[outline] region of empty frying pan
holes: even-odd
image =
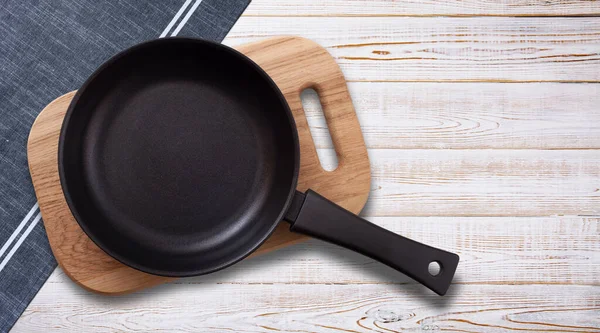
[[[229,47],[204,40],[181,38],[168,38],[143,43],[122,52],[103,64],[79,89],[66,114],[59,139],[59,173],[66,200],[76,220],[89,237],[108,254],[125,264],[151,274],[179,277],[207,274],[234,264],[250,254],[264,242],[283,218],[292,225],[290,230],[337,244],[368,256],[402,272],[441,295],[447,291],[459,261],[457,255],[416,242],[383,229],[347,211],[311,190],[304,193],[296,191],[299,168],[299,144],[294,119],[282,94],[267,74],[249,58]],[[437,275],[429,274],[428,266],[435,261],[442,267]]]

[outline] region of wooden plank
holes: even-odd
[[[387,229],[424,243],[431,244],[458,254],[462,257],[454,280],[461,284],[571,284],[600,286],[600,218],[590,218],[540,217],[536,218],[492,217],[366,217],[371,221]],[[368,258],[336,246],[315,240],[311,240],[258,257],[245,260],[223,271],[205,276],[176,280],[174,284],[382,284],[390,285],[416,283],[405,276]],[[60,269],[48,279],[48,283],[58,284],[62,283],[73,284]]]
[[[371,195],[362,213],[367,216],[537,216],[560,215],[600,215],[600,150],[429,150],[369,149],[372,172]],[[332,149],[323,149],[318,156],[335,154]]]
[[[404,149],[553,149],[600,148],[600,84],[530,83],[503,84],[499,83],[376,83],[354,82],[349,85],[350,90],[365,139],[368,148]],[[311,133],[318,148],[332,148],[324,117],[316,107],[316,96],[308,94],[306,99],[308,106],[305,110],[311,127]]]
[[[351,81],[487,81],[510,82],[526,81],[598,82],[600,78],[600,20],[592,17],[570,18],[530,18],[496,17],[453,18],[449,17],[421,18],[386,17],[368,17],[359,19],[346,17],[334,17],[325,19],[316,17],[300,17],[292,19],[284,17],[243,17],[233,28],[225,42],[232,45],[259,40],[275,35],[298,35],[310,38],[325,46],[339,63],[347,79]]]
[[[366,0],[341,1],[337,0],[309,1],[281,0],[276,1],[262,0],[253,0],[243,16],[275,16],[294,17],[303,16],[326,17],[344,16],[361,17],[376,16],[380,17],[399,16],[553,16],[596,15],[600,14],[600,3],[596,1],[574,0],[557,0],[553,1],[535,0],[507,0],[501,1],[467,0],[460,1],[434,0]]]
[[[47,332],[50,327],[55,332],[171,331],[184,332],[394,332],[406,331],[417,332],[441,331],[464,332],[504,332],[510,330],[548,332],[600,332],[600,288],[596,286],[478,285],[464,285],[452,286],[447,297],[439,297],[419,286],[351,285],[222,285],[218,284],[200,285],[167,285],[132,295],[115,298],[90,294],[72,285],[62,284],[47,284],[36,297],[15,326],[12,332]]]

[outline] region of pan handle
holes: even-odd
[[[285,219],[292,224],[289,230],[339,245],[362,254],[387,265],[405,274],[440,295],[444,295],[450,285],[459,261],[458,255],[417,242],[386,230],[355,215],[309,189],[306,193],[296,192],[292,204],[288,210]],[[429,264],[436,261],[440,267],[439,273],[435,275],[429,274]]]

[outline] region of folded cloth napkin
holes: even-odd
[[[8,332],[56,266],[45,232],[29,175],[26,153],[26,142],[32,123],[43,107],[60,95],[76,89],[102,63],[119,51],[145,40],[168,36],[190,36],[221,42],[251,0],[186,0],[152,1],[125,0],[111,1],[82,0],[74,1],[36,0],[0,0],[0,332]]]

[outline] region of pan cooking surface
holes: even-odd
[[[260,244],[276,225],[295,187],[297,164],[297,143],[291,117],[281,94],[255,65],[231,50],[208,43],[182,39],[154,41],[131,49],[108,62],[80,90],[69,110],[61,136],[61,179],[69,205],[81,226],[97,244],[116,258],[135,267],[155,274],[181,276],[200,274],[215,270],[239,260]]]
[[[117,220],[131,222],[116,224],[120,232],[144,233],[158,241],[166,237],[205,237],[217,232],[234,231],[234,221],[241,219],[260,192],[272,186],[271,168],[274,163],[274,141],[270,132],[257,117],[249,117],[244,111],[251,102],[243,98],[237,101],[235,93],[228,93],[210,85],[191,82],[158,82],[141,84],[131,97],[121,96],[114,101],[104,101],[99,104],[83,143],[84,171],[93,199]],[[262,130],[264,135],[257,135]]]

